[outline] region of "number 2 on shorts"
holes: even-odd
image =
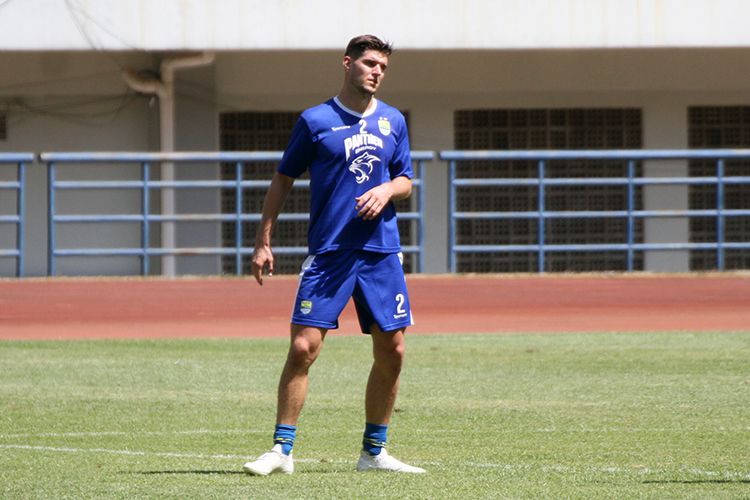
[[[404,308],[406,299],[404,294],[399,293],[395,297],[395,299],[397,303],[397,314],[405,314],[406,312]]]

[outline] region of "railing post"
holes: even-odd
[[[16,277],[23,277],[25,268],[24,256],[25,256],[25,194],[25,165],[22,161],[18,163],[17,178],[19,186],[16,199],[17,201],[17,208],[18,222],[16,228],[16,243],[18,254],[16,261]]]
[[[456,273],[456,257],[455,253],[456,235],[456,224],[455,220],[456,204],[455,181],[456,177],[456,160],[449,160],[449,177],[448,181],[449,197],[449,205],[448,222],[449,226],[448,237],[448,268],[451,273]]]
[[[56,200],[55,193],[55,166],[54,162],[49,162],[47,166],[48,182],[48,268],[47,272],[48,276],[56,276],[56,264],[55,260],[56,242],[55,219],[55,204]]]
[[[417,233],[418,257],[417,272],[422,273],[424,269],[424,205],[424,192],[425,188],[424,179],[424,160],[418,160],[417,165],[418,176],[420,181],[417,196],[417,208],[419,215],[417,222]]]
[[[725,193],[724,182],[725,167],[724,160],[720,158],[717,161],[717,232],[717,269],[723,272],[725,265],[724,245],[725,233],[725,218],[723,213],[725,202],[724,197]]]
[[[235,272],[237,276],[242,275],[242,253],[241,253],[243,238],[242,218],[243,206],[243,191],[242,187],[243,173],[243,163],[238,161],[235,166],[235,179],[236,183],[235,188],[235,197],[236,201],[235,214]]]
[[[635,198],[634,194],[635,188],[634,184],[635,170],[635,164],[634,160],[630,159],[627,165],[627,176],[628,178],[627,193],[627,271],[632,272],[634,268],[633,262],[634,260],[634,251],[633,247],[634,241],[634,219],[633,215]]]
[[[150,167],[149,162],[141,162],[142,176],[142,211],[143,217],[141,225],[141,239],[143,252],[141,258],[141,274],[146,277],[149,273],[150,261],[149,255],[150,243],[150,238],[149,234],[150,230],[149,220],[150,216],[150,189],[149,185],[150,175]]]
[[[545,272],[545,214],[545,161],[541,159],[538,163],[538,210],[539,214],[538,225],[538,272],[541,273]]]

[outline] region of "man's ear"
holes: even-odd
[[[351,69],[352,58],[349,56],[344,56],[342,64],[346,71],[347,69],[347,71]]]

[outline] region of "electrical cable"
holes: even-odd
[[[113,122],[122,111],[140,97],[136,93],[128,92],[120,96],[112,96],[85,101],[67,102],[43,106],[34,105],[19,99],[6,104],[7,108],[6,112],[11,109],[43,116],[47,116],[62,121],[79,125],[99,127]],[[60,109],[106,103],[116,101],[116,105],[110,109],[96,111],[74,112],[60,111]],[[17,123],[23,120],[15,119],[12,123]]]
[[[93,24],[103,31],[108,34],[121,43],[132,50],[136,50],[141,52],[145,52],[143,49],[137,48],[124,41],[118,36],[113,33],[85,11],[81,6],[73,3],[73,0],[64,0],[68,12],[77,30],[92,49],[108,58],[121,72],[124,68],[124,64],[114,55],[113,51],[104,50],[94,39],[92,35],[86,28],[83,21],[79,16],[79,14],[87,19]]]
[[[74,0],[64,0],[68,10],[82,35],[85,37],[92,47],[98,50],[104,50],[99,46],[94,43],[85,27],[83,21],[77,16],[79,14],[84,17],[98,28],[130,50],[141,51],[145,51],[143,48],[137,47],[125,40],[105,25],[99,20],[93,16],[79,4],[74,3]]]

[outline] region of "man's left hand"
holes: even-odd
[[[357,204],[355,208],[358,212],[358,216],[365,220],[373,220],[379,216],[390,201],[393,194],[393,189],[390,183],[385,183],[371,189],[355,199]]]

